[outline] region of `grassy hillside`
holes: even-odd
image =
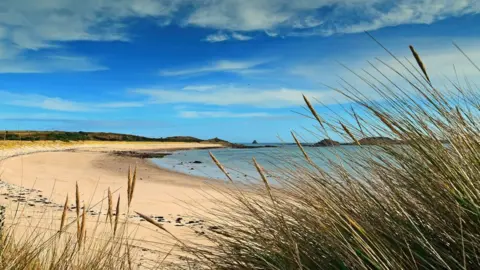
[[[211,140],[202,140],[194,137],[186,136],[180,136],[160,138],[153,138],[141,136],[126,134],[99,132],[81,132],[83,131],[76,132],[54,131],[4,131],[2,135],[0,132],[0,139],[9,140],[13,140],[36,141],[40,140],[55,141],[55,140],[62,141],[140,141],[173,142],[207,142]],[[229,142],[219,140],[226,143]]]

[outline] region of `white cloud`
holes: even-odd
[[[298,89],[294,86],[289,88],[277,88],[257,86],[251,87],[220,84],[221,85],[193,86],[187,86],[182,89],[167,89],[161,88],[137,89],[132,92],[148,97],[150,102],[161,104],[199,104],[219,106],[237,105],[264,108],[282,108],[299,106],[304,104],[302,94],[315,98],[324,104],[338,104],[351,102],[346,98],[338,93],[327,88],[307,89]],[[448,37],[429,39],[419,39],[393,40],[389,42],[398,44],[391,49],[406,66],[410,67],[405,57],[416,66],[415,62],[408,47],[410,42],[415,45],[417,52],[421,55],[431,79],[440,90],[445,89],[445,85],[451,89],[452,88],[446,77],[456,81],[454,64],[461,83],[466,76],[473,83],[480,82],[479,71],[450,43]],[[335,62],[337,56],[332,56],[326,59],[321,58],[317,61],[311,57],[302,65],[286,65],[292,75],[301,76],[302,82],[324,83],[337,88],[342,77],[356,87],[369,98],[381,100],[381,96],[363,81]],[[375,44],[370,48],[357,52],[353,52],[338,60],[365,77],[370,77],[362,71],[367,71],[383,81],[386,81],[366,61],[370,61],[386,75],[401,87],[407,91],[411,88],[405,81],[387,67],[374,59],[378,57],[399,71],[408,74],[400,64]],[[468,39],[463,38],[456,41],[471,59],[474,63],[480,63],[480,53],[477,48],[480,40],[472,38]],[[279,76],[289,76],[279,69]],[[258,69],[245,69],[246,72]],[[291,82],[296,82],[293,77]],[[192,91],[181,91],[187,89]]]
[[[250,70],[267,62],[266,60],[250,61],[240,61],[224,60],[220,60],[211,63],[207,65],[198,67],[182,69],[174,70],[164,70],[160,71],[160,76],[177,76],[199,74],[205,73],[222,72],[231,72],[235,73],[244,72]]]
[[[101,108],[99,109],[108,108],[114,109],[117,108],[126,108],[143,107],[145,104],[141,102],[109,102],[107,103],[92,104],[94,108]]]
[[[70,112],[81,112],[98,111],[104,109],[124,108],[131,107],[140,107],[145,104],[138,102],[118,102],[96,103],[80,102],[68,100],[57,97],[51,97],[35,94],[21,94],[5,91],[0,91],[0,104],[44,109],[48,110]]]
[[[178,115],[179,117],[184,118],[256,118],[273,117],[273,115],[268,113],[261,112],[245,113],[237,113],[226,111],[180,111]]]
[[[238,33],[234,33],[232,34],[232,38],[233,38],[240,41],[247,41],[253,39],[252,37]]]
[[[217,33],[209,35],[204,39],[204,41],[213,43],[226,41],[230,39],[231,38],[227,35],[223,33]]]
[[[220,32],[216,32],[218,33],[212,34],[207,36],[203,41],[214,43],[218,42],[222,42],[234,39],[234,40],[243,41],[247,41],[253,39],[253,37],[238,33],[234,32],[230,35]]]
[[[76,56],[68,56],[54,55],[56,56],[37,57],[35,60],[22,57],[18,57],[14,59],[0,59],[0,73],[37,73],[60,72],[68,72],[72,71],[79,72],[86,72],[107,70],[108,68],[99,64],[92,60],[86,57]]]
[[[281,29],[291,33],[293,28],[306,29],[314,29],[315,31],[306,33],[327,35],[335,33],[351,33],[377,29],[388,26],[417,23],[429,23],[449,17],[480,12],[480,7],[476,0],[448,0],[442,1],[420,0],[307,0],[300,1],[280,0],[225,0],[223,1],[210,1],[197,4],[196,8],[187,18],[187,24],[222,30],[241,31],[273,30]],[[296,32],[292,33],[302,34],[304,32]]]
[[[182,90],[193,91],[199,91],[199,92],[211,90],[218,88],[218,85],[190,85],[182,88]]]
[[[266,30],[264,31],[267,36],[272,37],[276,37],[280,35],[278,33],[273,31]]]
[[[383,44],[397,56],[408,68],[412,66],[404,59],[408,59],[416,68],[416,63],[408,47],[409,44],[413,44],[415,48],[420,55],[425,65],[430,78],[435,82],[440,83],[439,88],[445,81],[445,77],[453,80],[456,76],[454,69],[454,65],[460,79],[467,77],[469,80],[474,81],[479,79],[480,72],[464,57],[460,51],[453,46],[450,39],[445,37],[433,38],[420,39],[410,38],[406,40],[398,39],[387,41]],[[307,63],[289,66],[289,71],[291,74],[303,77],[315,82],[320,82],[332,85],[340,77],[347,79],[350,82],[359,82],[361,81],[335,61],[344,63],[353,70],[362,73],[362,69],[374,74],[378,73],[368,64],[367,60],[373,62],[386,75],[401,81],[403,81],[391,70],[373,58],[377,57],[392,67],[401,72],[405,72],[404,67],[379,47],[373,44],[375,49],[370,48],[365,51],[357,51],[348,55],[347,58],[341,58],[341,54],[337,57],[332,55],[333,59],[322,60],[309,59]],[[466,39],[464,38],[455,40],[458,44],[474,63],[480,63],[480,53],[477,48],[480,43],[480,39]]]
[[[231,87],[219,87],[213,90],[206,92],[188,92],[175,90],[153,89],[136,89],[131,92],[145,96],[149,98],[149,102],[157,104],[192,104],[215,105],[219,106],[240,105],[268,108],[279,108],[300,106],[304,104],[302,94],[322,100],[329,104],[335,103],[337,101],[346,100],[341,95],[333,91],[323,89],[321,90],[307,90],[283,88],[271,89],[267,90],[263,89],[229,86]]]
[[[431,23],[448,17],[480,13],[480,6],[477,0],[445,0],[441,1],[423,0],[303,0],[299,1],[283,0],[213,0],[207,1],[185,0],[85,0],[79,2],[75,0],[54,0],[42,1],[20,0],[2,0],[0,4],[0,42],[22,49],[37,50],[54,46],[61,46],[63,42],[83,40],[94,41],[130,40],[125,19],[151,17],[158,21],[160,26],[170,23],[182,25],[189,25],[228,31],[267,31],[271,33],[321,34],[326,35],[336,33],[353,33],[395,25],[417,23]],[[237,37],[247,35],[236,33]],[[295,29],[303,30],[297,33]]]
[[[313,28],[322,25],[324,22],[321,20],[313,16],[309,16],[305,18],[294,22],[293,23],[293,28],[302,29],[309,28]]]
[[[204,40],[211,42],[218,42],[230,40],[246,41],[252,38],[250,31],[264,31],[268,36],[309,35],[329,35],[337,33],[355,33],[391,26],[416,23],[428,24],[445,18],[480,13],[480,6],[477,0],[445,0],[441,1],[421,0],[306,0],[299,1],[283,0],[211,0],[207,1],[185,0],[85,0],[79,2],[75,0],[54,0],[42,1],[20,0],[2,0],[0,4],[0,60],[13,60],[9,62],[0,62],[0,69],[4,72],[56,72],[61,70],[78,71],[89,71],[105,69],[99,65],[95,65],[92,60],[84,58],[74,61],[85,61],[66,64],[66,60],[46,59],[54,62],[38,61],[32,52],[62,48],[65,42],[78,41],[130,41],[128,18],[150,18],[158,22],[158,25],[177,24],[181,26],[193,26],[219,30]],[[44,68],[44,64],[51,67]]]

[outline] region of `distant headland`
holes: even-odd
[[[203,143],[215,143],[224,145],[225,147],[242,149],[247,148],[260,148],[277,147],[273,145],[247,145],[234,143],[218,138],[217,137],[205,140],[190,136],[181,136],[161,137],[157,138],[128,134],[105,132],[88,132],[80,131],[76,132],[66,131],[4,131],[2,135],[0,132],[0,139],[9,140],[36,141],[62,141],[66,142],[73,141],[115,141],[138,142],[180,142]]]

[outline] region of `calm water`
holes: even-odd
[[[233,179],[238,180],[246,179],[251,176],[257,177],[257,173],[252,162],[253,156],[265,169],[275,169],[288,167],[295,163],[300,163],[304,164],[304,157],[296,145],[283,145],[276,148],[238,149],[218,149],[210,150],[227,169],[231,175]],[[193,175],[211,178],[222,179],[226,179],[209,157],[208,150],[190,150],[188,151],[179,151],[160,159],[152,159],[155,163],[161,167],[180,172]],[[341,146],[339,147],[321,147],[317,148],[307,147],[305,148],[309,155],[318,165],[322,166],[324,157],[341,159],[343,155],[358,155],[359,148],[355,146]]]

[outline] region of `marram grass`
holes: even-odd
[[[351,117],[320,115],[309,99],[305,97],[306,107],[312,114],[320,138],[340,137],[357,145],[358,154],[352,155],[341,147],[326,148],[334,155],[308,154],[294,133],[291,133],[305,161],[300,163],[285,160],[285,169],[270,173],[274,176],[268,179],[260,165],[254,161],[262,181],[245,189],[245,184],[233,183],[216,209],[204,217],[218,229],[207,233],[205,237],[215,244],[208,245],[192,245],[187,248],[200,268],[225,269],[479,269],[480,265],[480,108],[479,89],[470,88],[468,81],[463,84],[452,82],[448,89],[431,80],[420,53],[410,46],[417,67],[399,61],[400,68],[392,71],[399,76],[391,77],[392,65],[374,66],[377,74],[353,73],[374,93],[383,100],[368,99],[360,90],[360,86],[345,83],[345,88],[337,90],[352,101],[352,109],[345,112]],[[399,144],[380,143],[375,146],[364,146],[359,142],[362,137],[387,137],[403,142]],[[220,161],[212,155],[212,159],[222,171],[226,172]],[[323,167],[316,165],[314,159],[328,165]]]

